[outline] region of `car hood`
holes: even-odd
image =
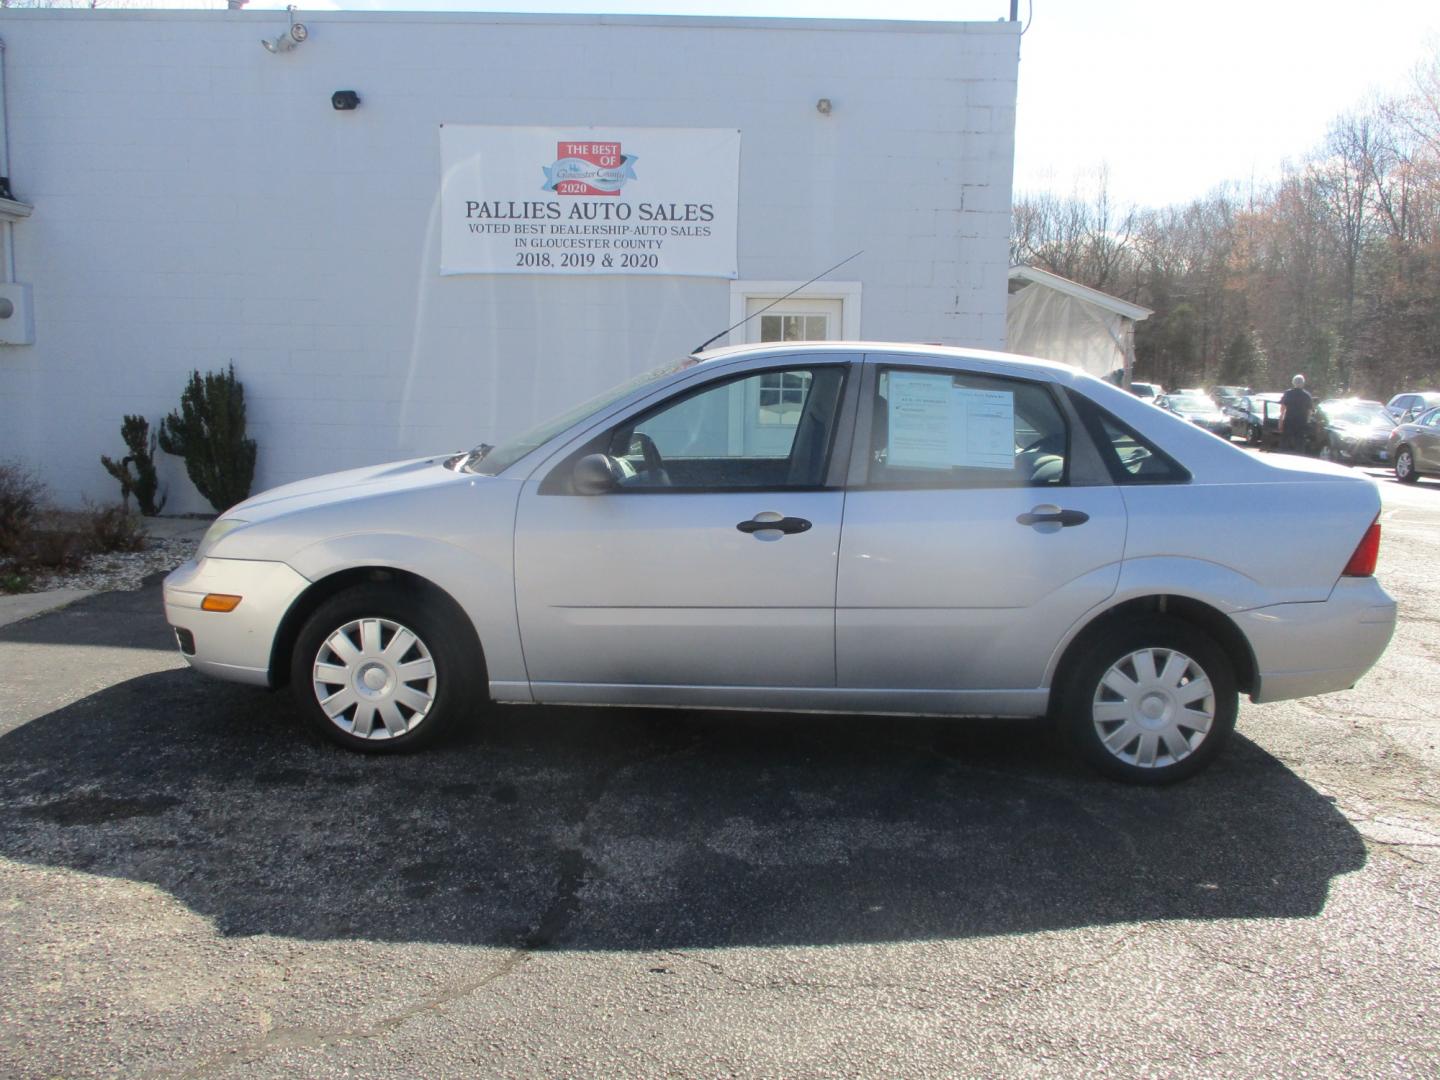
[[[289,513],[316,508],[327,504],[431,486],[455,480],[459,474],[445,467],[444,462],[454,455],[447,454],[348,470],[322,475],[267,490],[229,509],[223,516],[256,523]],[[471,479],[480,478],[464,474]]]
[[[1387,435],[1394,429],[1394,425],[1376,421],[1368,423],[1350,423],[1338,422],[1333,425],[1336,431],[1355,437]]]

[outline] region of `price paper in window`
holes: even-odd
[[[890,372],[888,380],[888,465],[892,467],[933,469],[968,468],[1012,469],[1015,452],[1013,392],[956,387],[949,375],[907,372]]]

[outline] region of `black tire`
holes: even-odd
[[[1407,445],[1402,445],[1397,451],[1394,464],[1394,472],[1397,480],[1402,483],[1413,484],[1418,481],[1419,475],[1415,468],[1412,448]]]
[[[1188,624],[1163,616],[1150,616],[1128,625],[1113,624],[1095,634],[1082,650],[1060,689],[1060,719],[1079,755],[1096,770],[1113,779],[1138,785],[1162,785],[1186,779],[1207,767],[1223,747],[1234,727],[1239,705],[1233,666],[1227,654],[1207,635]],[[1097,719],[1095,709],[1109,705],[1111,714],[1129,711],[1130,703],[1101,683],[1116,666],[1136,684],[1146,682],[1130,658],[1147,650],[1153,650],[1151,661],[1163,674],[1172,655],[1179,655],[1180,673],[1172,692],[1156,681],[1142,708],[1156,708],[1160,715],[1141,719]],[[1201,678],[1209,679],[1210,694],[1198,703],[1210,713],[1208,730],[1199,731],[1199,713],[1186,707],[1183,691]],[[1112,750],[1104,740],[1119,736],[1128,723],[1135,735]],[[1155,749],[1153,764],[1143,764],[1147,744]]]
[[[463,616],[441,600],[398,582],[360,584],[330,598],[312,613],[300,631],[291,658],[291,689],[305,718],[324,737],[347,749],[369,753],[405,753],[432,743],[476,707],[476,672],[484,668],[474,651],[473,639],[458,622]],[[333,718],[321,703],[322,691],[337,696],[347,689],[354,704]],[[344,647],[335,635],[344,634],[356,658],[348,664],[331,646]],[[329,681],[316,680],[321,665],[337,677]],[[413,635],[414,644],[401,637],[401,630]]]

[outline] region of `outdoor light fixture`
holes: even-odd
[[[827,116],[831,114],[832,110],[832,103],[830,99],[826,98],[822,98],[817,101],[816,106],[817,111],[822,115]]]
[[[357,92],[350,90],[337,90],[332,94],[331,101],[332,107],[338,111],[349,111],[357,109],[361,100]]]
[[[261,43],[264,48],[273,54],[285,53],[294,49],[308,38],[308,30],[305,24],[295,21],[295,7],[292,5],[286,8],[290,19],[290,24],[287,31],[272,39],[262,39]]]

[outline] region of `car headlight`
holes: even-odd
[[[217,520],[211,525],[202,538],[195,554],[196,562],[206,557],[210,549],[224,536],[237,529],[249,524],[247,520],[231,518],[222,518]]]

